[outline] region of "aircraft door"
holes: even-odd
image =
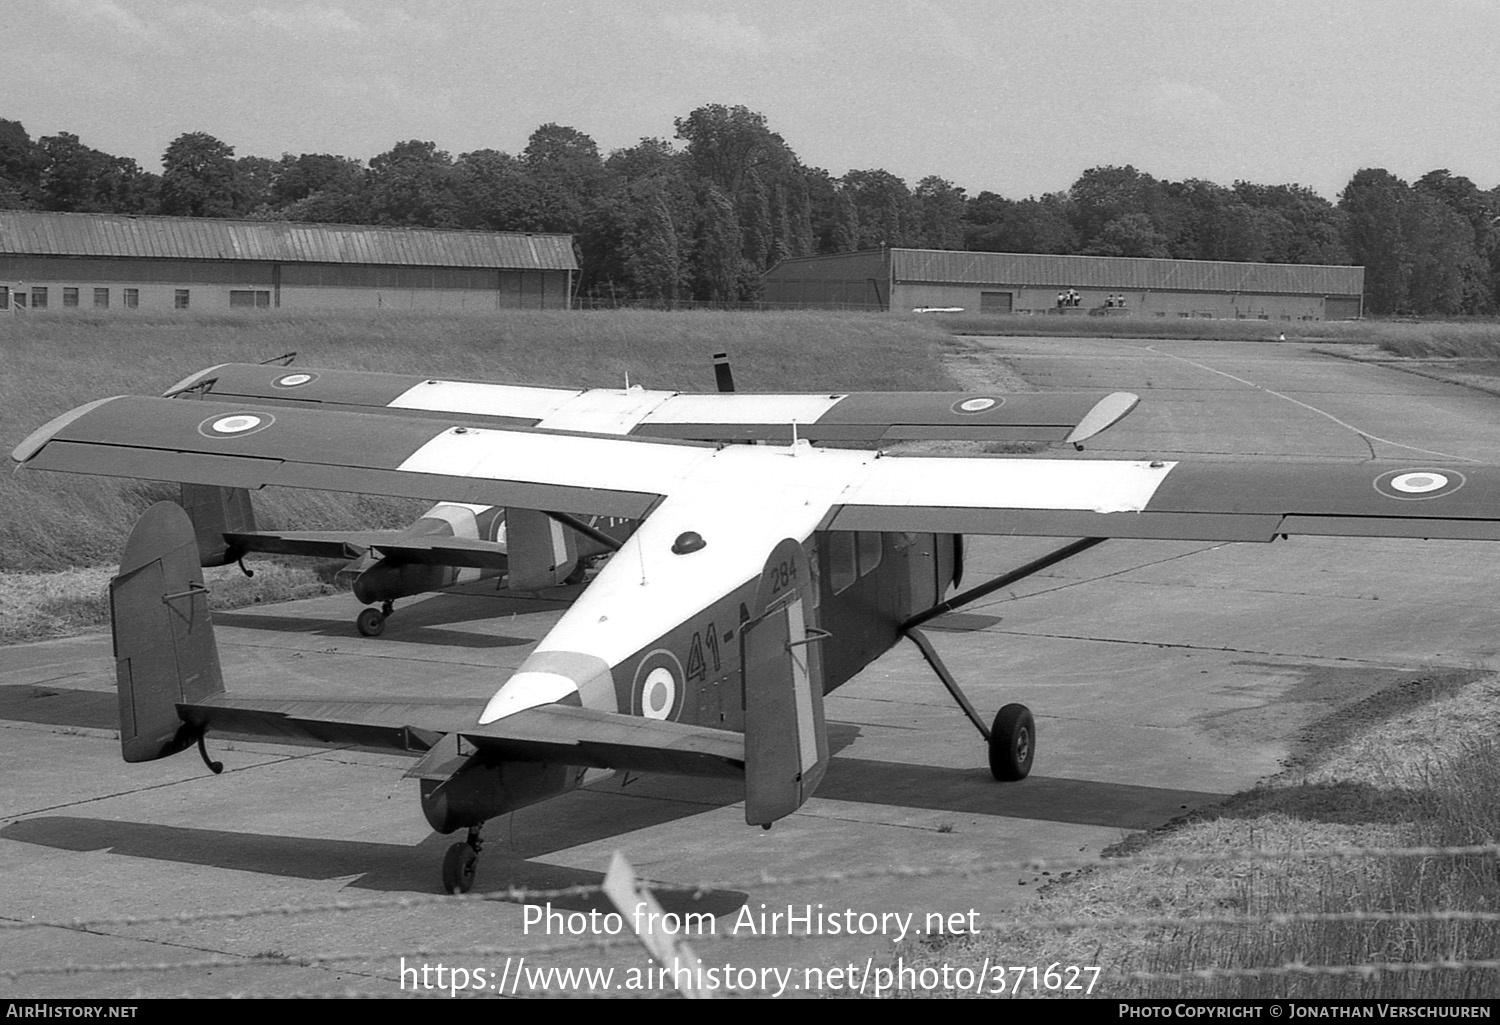
[[[827,768],[828,748],[823,708],[823,667],[818,644],[826,635],[806,623],[812,607],[812,581],[802,546],[789,538],[777,545],[763,571],[756,605],[760,614],[742,626],[740,633],[742,684],[745,704],[746,794],[746,822],[766,826],[797,809],[810,797]]]

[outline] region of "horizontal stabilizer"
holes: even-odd
[[[354,559],[371,552],[394,563],[414,563],[466,567],[503,571],[507,568],[506,546],[496,542],[445,535],[421,536],[408,531],[321,531],[233,533],[226,535],[227,539],[247,551],[331,559]]]
[[[456,734],[495,759],[707,776],[738,776],[744,767],[744,736],[726,731],[564,705],[542,705],[482,726],[477,721],[484,703],[466,700],[413,702],[258,698],[225,694],[177,708],[182,720],[197,728],[277,740],[297,740],[385,751],[426,752],[446,734]]]

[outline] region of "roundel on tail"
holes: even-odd
[[[1464,474],[1452,469],[1415,468],[1390,471],[1379,476],[1373,482],[1375,489],[1384,496],[1400,500],[1422,500],[1443,497],[1460,489],[1467,482]]]

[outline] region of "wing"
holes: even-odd
[[[1294,534],[1500,540],[1500,467],[1465,464],[1461,467],[1378,463],[1221,462],[1207,463],[887,457],[845,495],[826,523],[828,530],[931,531],[980,534],[1244,541],[1267,541]]]
[[[456,426],[428,419],[295,408],[233,408],[167,399],[115,398],[89,404],[54,420],[17,446],[12,458],[37,468],[251,488],[273,485],[409,497],[434,497],[522,508],[645,519],[667,495],[679,504],[734,503],[740,516],[781,515],[795,506],[797,522],[825,529],[1261,541],[1292,533],[1483,539],[1500,538],[1500,467],[1362,463],[1225,462],[1205,463],[892,456],[803,446],[727,446]]]
[[[826,394],[686,394],[663,391],[594,389],[585,391],[476,382],[445,381],[398,374],[228,364],[209,368],[174,385],[167,395],[192,394],[228,403],[316,406],[332,410],[391,413],[411,417],[432,417],[488,427],[521,427],[694,440],[791,440],[794,422],[798,436],[814,441],[887,443],[902,440],[1049,441],[1080,442],[1118,421],[1136,405],[1137,397],[1128,393],[961,393],[915,392]]]
[[[253,489],[269,485],[465,502],[638,520],[715,453],[715,447],[689,442],[638,440],[524,430],[476,428],[427,419],[297,408],[233,407],[166,399],[119,397],[89,403],[50,422],[20,444],[12,454],[19,463],[43,469]]]

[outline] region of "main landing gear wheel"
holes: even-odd
[[[442,868],[443,885],[446,891],[451,894],[460,894],[470,892],[476,875],[478,856],[483,846],[479,826],[469,828],[467,840],[453,844],[446,851]]]
[[[376,637],[381,635],[385,627],[385,622],[393,613],[394,607],[392,602],[388,601],[383,603],[379,611],[372,607],[367,607],[360,612],[356,619],[356,627],[360,634],[367,637]]]
[[[1034,718],[1031,712],[1025,705],[1014,703],[1002,707],[994,721],[989,742],[989,759],[992,774],[997,781],[1017,781],[1028,777],[1033,763],[1036,747],[1036,734]]]
[[[469,893],[474,881],[477,867],[477,853],[467,842],[459,842],[450,846],[445,855],[442,869],[443,883],[446,891],[451,894]]]

